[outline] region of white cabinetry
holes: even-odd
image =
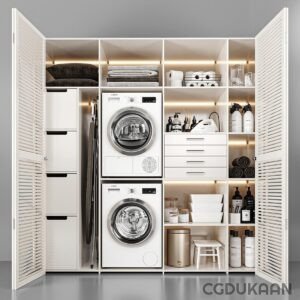
[[[165,195],[185,197],[186,193],[223,194],[224,209],[222,222],[217,224],[201,224],[189,223],[183,225],[192,228],[192,235],[197,236],[207,235],[220,241],[224,244],[220,271],[213,264],[199,270],[193,266],[187,269],[163,267],[160,271],[173,272],[241,272],[249,269],[232,270],[228,263],[228,244],[229,230],[233,228],[243,232],[246,227],[256,231],[256,269],[250,269],[265,279],[275,282],[288,282],[287,228],[288,192],[288,155],[287,34],[287,8],[282,11],[254,38],[206,38],[92,39],[47,39],[14,8],[13,21],[12,158],[12,285],[16,289],[45,274],[46,270],[80,271],[79,266],[81,236],[81,204],[80,178],[83,164],[80,148],[88,142],[80,136],[80,131],[87,133],[89,129],[81,125],[81,118],[88,118],[84,114],[80,116],[78,112],[89,108],[89,98],[82,104],[79,100],[80,89],[85,93],[150,91],[162,92],[165,125],[168,117],[179,111],[188,116],[203,120],[214,110],[220,117],[220,132],[215,134],[169,133],[164,134],[164,177]],[[74,87],[52,88],[47,93],[45,83],[46,50],[50,60],[90,61],[99,66],[99,87]],[[133,60],[157,62],[160,71],[158,87],[107,87],[105,80],[107,73],[107,62],[111,63],[123,61],[125,65]],[[232,225],[228,222],[230,200],[235,186],[246,187],[249,183],[256,193],[256,224]],[[193,70],[214,71],[222,75],[219,87],[169,87],[165,75],[168,70],[189,71]],[[256,134],[231,133],[229,107],[233,102],[254,104]],[[256,178],[229,178],[232,158],[244,154],[256,159]],[[246,72],[256,72],[256,87],[243,87],[230,86],[229,74],[230,68],[237,61],[245,65]],[[274,237],[276,231],[276,246],[271,241]],[[99,244],[102,242],[99,228]],[[170,224],[163,229],[176,226]],[[101,252],[98,258],[101,264]]]

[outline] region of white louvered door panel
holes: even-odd
[[[44,84],[45,42],[44,38],[17,10],[13,9],[13,50],[12,55],[13,61],[12,96],[12,215],[13,225],[12,248],[12,289],[18,288],[45,274],[45,176],[44,151],[45,147],[44,112]]]
[[[287,9],[283,9],[256,37],[256,126],[257,130],[256,139],[256,249],[257,256],[256,263],[256,274],[269,281],[277,283],[288,283],[288,277],[288,25],[288,14]]]

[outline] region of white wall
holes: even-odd
[[[284,6],[290,7],[290,119],[290,248],[291,260],[300,260],[300,241],[298,231],[300,227],[300,202],[298,198],[300,194],[300,185],[297,180],[300,176],[300,139],[299,135],[300,121],[298,114],[300,110],[300,102],[298,98],[300,91],[300,86],[297,82],[296,76],[300,66],[300,2],[296,0],[163,0],[62,0],[43,1],[39,0],[1,0],[0,9],[0,38],[1,42],[0,51],[0,140],[1,144],[0,157],[0,260],[10,260],[10,248],[11,179],[11,84],[11,8],[16,7],[48,37],[186,37],[231,37],[253,36]]]

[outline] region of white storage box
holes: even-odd
[[[75,270],[77,267],[78,258],[79,254],[78,239],[78,217],[47,217],[46,230],[47,230],[46,241],[46,267],[47,271],[62,271]]]
[[[77,172],[77,151],[78,147],[77,142],[77,132],[70,132],[62,131],[60,132],[47,132],[47,139],[46,137],[47,145],[47,162],[46,166],[47,172]]]
[[[192,212],[201,213],[217,213],[222,212],[223,208],[223,203],[217,203],[219,204],[212,203],[214,204],[208,203],[194,203],[190,202],[189,205],[190,205],[190,209]]]
[[[223,194],[191,194],[190,197],[190,202],[196,204],[222,204]]]
[[[47,110],[46,119],[46,126],[47,130],[77,130],[78,123],[77,118],[78,112],[77,89],[66,89],[62,88],[55,90],[49,90],[46,95],[46,112]]]
[[[46,211],[47,215],[53,215],[60,216],[58,215],[69,216],[73,216],[77,215],[78,199],[78,191],[77,187],[78,185],[77,180],[78,174],[56,173],[48,173],[47,176],[47,184],[46,195],[47,199],[46,204]]]
[[[193,223],[222,223],[223,213],[197,213],[191,212],[191,218]]]

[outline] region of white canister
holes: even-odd
[[[167,207],[169,208],[165,208],[165,212],[164,216],[165,218],[165,222],[170,222],[170,215],[176,213],[178,213],[178,209],[175,207]]]
[[[234,268],[238,268],[241,267],[241,239],[238,235],[238,231],[233,231],[233,233],[231,237],[230,238],[230,266]]]
[[[189,221],[189,210],[187,209],[181,209],[179,212],[179,223],[188,223]]]
[[[254,268],[255,266],[255,238],[253,232],[254,231],[249,231],[248,234],[249,235],[245,237],[245,255],[244,253],[245,259],[245,266],[250,268]]]
[[[172,224],[177,224],[179,220],[179,216],[178,213],[171,212],[169,216],[169,223]]]

